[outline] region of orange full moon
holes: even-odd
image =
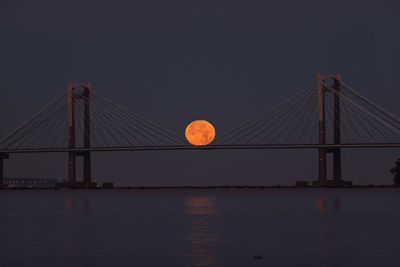
[[[214,139],[216,134],[215,129],[212,124],[207,121],[203,120],[196,120],[192,122],[186,127],[185,134],[185,136],[189,143],[196,146],[204,146],[210,144]]]

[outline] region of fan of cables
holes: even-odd
[[[282,103],[270,107],[252,119],[220,136],[216,141],[215,145],[238,145],[242,146],[251,145],[317,145],[319,141],[318,95],[317,86],[313,84]],[[340,134],[341,144],[387,144],[400,143],[400,120],[396,117],[370,101],[346,84],[342,83],[340,89],[332,87],[323,87],[324,95],[326,144],[334,144],[334,126],[340,126]],[[339,98],[339,105],[334,104],[335,96]],[[335,117],[335,113],[341,115]]]
[[[84,138],[89,136],[91,148],[126,147],[152,147],[181,146],[187,143],[184,140],[174,133],[123,107],[113,102],[105,97],[91,91],[89,98],[77,92],[73,91],[74,106],[75,148],[84,148]],[[67,94],[63,93],[57,97],[48,105],[26,122],[0,141],[0,149],[5,150],[32,149],[59,149],[68,148],[68,123]],[[85,117],[85,108],[89,108],[89,114]],[[85,132],[85,124],[89,130]]]

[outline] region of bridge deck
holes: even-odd
[[[363,144],[328,144],[324,145],[314,144],[291,144],[257,145],[211,145],[199,147],[189,145],[185,146],[152,146],[130,147],[95,147],[86,149],[84,148],[77,148],[73,149],[63,148],[34,149],[9,149],[11,150],[4,149],[0,150],[0,153],[10,154],[19,153],[48,153],[71,152],[96,152],[119,151],[141,151],[184,150],[223,150],[256,149],[298,149],[339,148],[395,148],[400,147],[400,143],[391,143]]]

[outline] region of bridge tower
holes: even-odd
[[[340,107],[341,109],[340,100],[341,77],[338,75],[324,75],[318,74],[317,81],[318,104],[319,138],[319,145],[324,146],[326,145],[326,123],[325,119],[326,115],[325,109],[326,93],[331,91],[333,94],[333,142],[334,145],[340,145],[341,141],[341,127],[340,122],[341,116]],[[339,186],[343,185],[342,177],[341,156],[341,148],[333,146],[334,147],[319,147],[319,169],[318,184],[323,186],[328,185]],[[327,176],[327,153],[333,153],[333,181],[328,181]],[[331,84],[327,83],[331,82]]]
[[[71,150],[76,150],[76,138],[75,115],[75,103],[80,100],[83,101],[84,111],[83,117],[84,119],[83,131],[84,149],[90,149],[91,144],[90,133],[90,98],[91,84],[76,84],[68,83],[67,88],[67,103],[68,125],[68,148]],[[92,187],[93,185],[91,178],[91,158],[90,151],[84,150],[82,151],[68,151],[68,187]],[[78,156],[83,157],[83,183],[77,183],[76,176],[76,159]]]

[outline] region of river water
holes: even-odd
[[[172,190],[44,190],[0,191],[0,266],[66,266],[70,267],[87,266],[227,266],[231,267],[258,266],[305,266],[309,267],[360,266],[385,266],[400,267],[400,190],[392,189],[244,189],[208,190],[204,189]]]

